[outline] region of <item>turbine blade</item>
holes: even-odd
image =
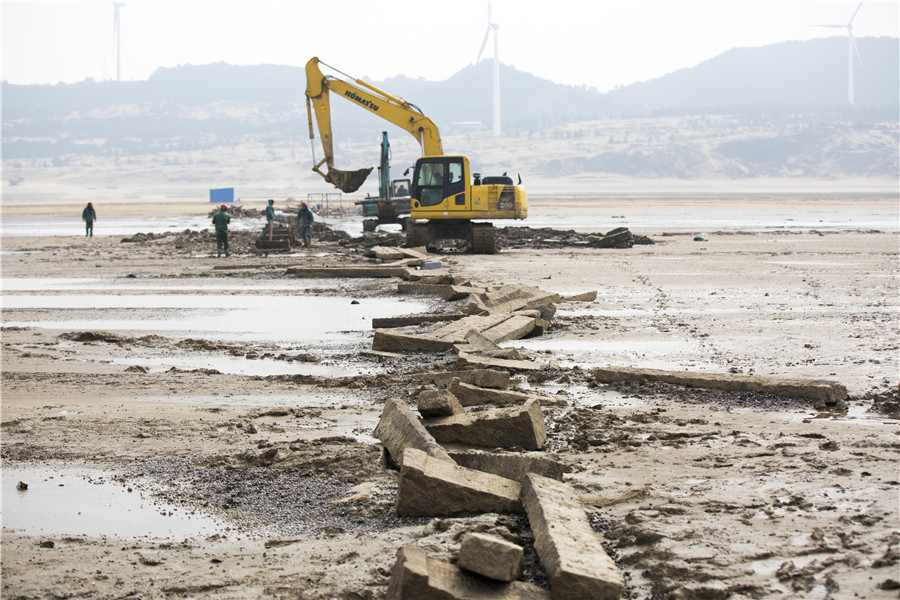
[[[846,26],[844,25],[822,24],[812,24],[807,26],[817,27],[836,28],[846,28]]]
[[[478,55],[478,57],[475,64],[477,65],[481,57],[489,37],[491,30],[490,24],[487,29],[480,49]]]
[[[859,11],[863,3],[863,1],[861,1],[854,12],[850,19],[847,26],[851,25],[855,17]]]

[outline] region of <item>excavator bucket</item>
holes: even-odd
[[[346,171],[335,169],[331,169],[325,177],[325,180],[344,192],[349,193],[357,191],[363,184],[373,168],[372,167],[353,171]]]

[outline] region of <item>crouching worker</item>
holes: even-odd
[[[217,250],[217,257],[221,257],[223,249],[226,257],[229,256],[228,231],[228,225],[230,222],[230,216],[227,212],[227,206],[221,205],[218,212],[213,216],[212,221],[215,227]]]
[[[311,246],[311,231],[314,220],[314,216],[312,212],[308,207],[306,202],[301,202],[300,209],[298,215],[298,220],[300,224],[301,232],[304,246]]]

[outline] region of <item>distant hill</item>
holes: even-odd
[[[819,176],[896,174],[897,170],[896,126],[900,96],[900,38],[859,38],[858,44],[864,63],[856,68],[856,107],[847,105],[847,38],[838,37],[731,50],[694,67],[603,93],[590,88],[557,84],[502,64],[502,128],[505,137],[572,139],[571,157],[553,155],[544,169],[572,173],[587,171],[644,176],[751,176],[795,173]],[[273,65],[237,66],[221,63],[159,69],[145,82],[101,82],[30,86],[2,84],[3,159],[51,159],[69,155],[128,155],[191,151],[239,144],[249,139],[266,144],[304,144],[308,136],[304,68]],[[373,84],[416,104],[439,125],[444,136],[491,129],[491,61],[467,67],[443,82],[397,76]],[[339,142],[374,142],[390,124],[346,102],[336,101],[333,105],[335,139]],[[628,117],[703,116],[694,132],[679,132],[680,125],[626,124],[632,134],[611,134],[617,127],[606,121],[605,129],[579,124]],[[790,156],[790,167],[778,162],[778,156]]]
[[[615,112],[641,113],[661,109],[688,109],[747,106],[785,106],[806,108],[845,105],[848,101],[847,66],[848,55],[847,38],[833,37],[806,41],[793,41],[755,48],[735,48],[689,69],[683,69],[651,81],[633,84],[610,92],[603,97],[608,110]],[[896,106],[900,100],[900,38],[858,38],[857,43],[863,64],[856,63],[854,71],[855,105],[863,107]]]

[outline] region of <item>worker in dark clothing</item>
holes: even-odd
[[[268,204],[266,208],[266,214],[268,233],[268,237],[270,241],[273,239],[274,221],[275,218],[274,201],[273,199],[268,199]]]
[[[85,223],[86,227],[86,237],[93,237],[93,223],[97,218],[95,210],[91,202],[88,202],[82,213],[82,218]]]
[[[223,249],[226,257],[229,256],[228,233],[228,225],[230,222],[230,216],[225,205],[221,205],[219,211],[213,216],[212,221],[215,227],[217,250],[217,257],[221,257]]]
[[[298,213],[298,220],[300,224],[303,242],[306,247],[311,246],[311,231],[314,220],[314,215],[308,207],[306,202],[301,202],[301,207]]]

